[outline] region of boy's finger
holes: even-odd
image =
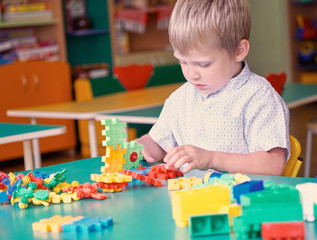
[[[192,163],[188,163],[182,171],[183,174],[187,173],[194,169]]]

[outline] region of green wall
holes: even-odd
[[[277,73],[283,71],[287,72],[287,81],[291,81],[291,73],[288,30],[287,1],[285,0],[248,0],[250,5],[252,21],[252,29],[250,41],[250,50],[247,61],[251,70],[252,71],[260,75],[264,76],[268,73],[273,72]]]

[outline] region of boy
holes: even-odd
[[[251,22],[247,0],[177,0],[172,14],[169,27],[169,38],[174,51],[174,56],[178,59],[187,82],[177,90],[166,100],[159,119],[147,135],[141,137],[138,142],[144,145],[143,156],[149,162],[158,161],[164,159],[168,168],[172,166],[179,168],[186,164],[182,172],[186,173],[193,169],[207,170],[211,168],[219,171],[274,175],[282,175],[286,161],[289,157],[289,111],[283,100],[266,79],[250,72],[247,64],[244,60],[248,53]]]

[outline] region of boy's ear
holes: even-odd
[[[246,57],[249,51],[249,49],[250,45],[248,40],[244,39],[242,39],[239,44],[238,48],[235,55],[235,59],[238,63],[239,62],[243,61]]]

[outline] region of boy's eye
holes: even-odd
[[[208,64],[199,64],[200,67],[205,68],[209,67],[210,65],[210,63],[206,63]]]
[[[182,65],[182,64],[186,64],[186,62],[179,60],[179,64]]]

